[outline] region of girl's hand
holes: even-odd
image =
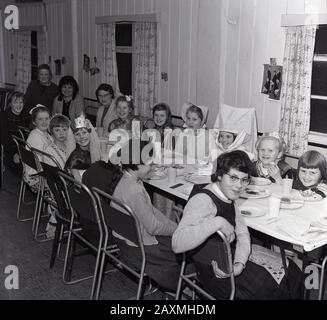
[[[212,260],[211,264],[214,272],[215,276],[220,279],[224,279],[229,277],[229,275],[225,273],[220,269],[219,270],[218,265],[216,261]]]
[[[280,174],[280,170],[276,164],[272,164],[272,165],[268,167],[268,172],[270,176],[276,180],[276,182],[281,182],[282,179]]]
[[[235,232],[234,228],[226,219],[221,217],[217,217],[218,220],[219,218],[219,228],[218,230],[222,232],[225,236],[228,242],[230,243],[234,241],[235,237]]]
[[[13,162],[16,164],[19,164],[20,163],[20,159],[18,154],[16,154],[18,153],[14,154],[13,158]]]
[[[234,275],[235,277],[241,274],[243,271],[245,267],[243,264],[244,263],[239,262],[235,262],[237,263],[234,263]]]

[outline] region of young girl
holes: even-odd
[[[326,174],[327,167],[326,160],[324,156],[318,152],[312,150],[304,153],[300,158],[298,163],[297,174],[297,179],[294,180],[293,185],[293,189],[300,190],[304,197],[309,196],[315,193],[320,194],[324,199],[327,195],[327,172]]]
[[[177,262],[176,257],[171,248],[171,237],[177,226],[176,223],[167,218],[166,216],[152,205],[150,197],[143,185],[142,181],[147,175],[151,169],[150,165],[146,164],[132,164],[133,156],[130,151],[128,161],[117,167],[113,175],[112,184],[113,196],[121,201],[132,209],[138,220],[140,225],[147,262],[145,272],[162,287],[173,292],[176,290],[180,270],[180,266]],[[117,233],[113,233],[122,256],[133,265],[140,266],[140,261],[139,250],[131,243]]]
[[[84,115],[79,116],[81,117],[76,118],[72,124],[72,130],[74,134],[76,144],[76,148],[70,155],[66,162],[65,169],[68,169],[73,175],[76,180],[82,181],[82,176],[85,170],[87,170],[90,166],[93,163],[100,160],[100,145],[98,137],[90,121],[86,119]]]
[[[176,142],[175,153],[182,155],[188,159],[187,161],[199,161],[210,162],[214,160],[217,156],[217,148],[214,137],[209,131],[205,130],[205,125],[208,113],[208,107],[202,106],[197,106],[190,103],[185,103],[182,107],[181,113],[182,117],[185,122],[184,127],[187,127],[182,134],[180,134]]]
[[[285,148],[285,144],[282,140],[277,133],[269,133],[264,135],[256,142],[256,147],[258,155],[258,160],[253,163],[253,169],[252,175],[255,177],[263,177],[269,179],[274,183],[282,184],[282,179],[286,177],[293,178],[293,171],[292,167],[287,164],[283,159]]]
[[[5,120],[3,123],[4,127],[3,132],[4,160],[5,166],[12,169],[16,172],[20,172],[21,167],[19,164],[20,162],[16,144],[15,143],[12,138],[12,134],[19,137],[18,126],[23,126],[24,127],[28,125],[27,120],[23,113],[24,103],[24,94],[20,92],[15,91],[10,94],[8,98],[8,102],[7,107],[4,113]]]
[[[30,133],[28,137],[27,142],[34,148],[43,151],[47,148],[47,146],[53,142],[53,138],[51,136],[48,131],[49,127],[50,119],[50,113],[47,107],[41,105],[37,105],[36,107],[31,109],[30,112],[32,123],[35,127]],[[29,167],[26,167],[25,174],[25,178],[27,182],[30,186],[34,186],[38,183],[39,179],[36,177],[31,177],[31,175],[36,173],[35,170]]]
[[[275,279],[258,259],[254,263],[253,252],[250,257],[251,249],[250,236],[245,222],[236,204],[237,200],[250,182],[250,175],[252,163],[245,152],[236,150],[229,153],[225,153],[217,158],[217,169],[211,177],[212,183],[193,196],[185,206],[182,218],[172,238],[172,247],[175,253],[188,252],[194,262],[199,279],[204,289],[218,299],[227,299],[230,292],[230,281],[224,271],[218,256],[225,255],[221,240],[215,233],[220,230],[230,243],[233,257],[233,270],[235,278],[235,299],[249,300],[254,299],[288,299],[297,297],[301,278],[301,272],[292,261],[289,261],[288,272],[283,277],[279,284]],[[281,271],[283,270],[281,259],[276,257],[275,261]]]
[[[118,117],[118,119],[113,120],[109,125],[109,132],[113,131],[115,129],[123,129],[131,132],[132,128],[132,121],[138,118],[134,116],[134,110],[133,101],[131,97],[129,96],[121,96],[117,98],[116,103],[116,113]]]
[[[75,149],[76,145],[73,137],[69,139],[68,138],[71,134],[69,128],[70,124],[70,120],[65,116],[60,114],[56,114],[58,115],[53,116],[50,121],[49,130],[53,138],[53,142],[46,147],[45,152],[53,156],[58,162],[62,170],[65,166],[66,160],[67,160],[71,152]],[[47,158],[43,160],[50,165],[55,165],[51,159]]]
[[[218,153],[221,154],[225,152],[230,152],[236,150],[241,150],[246,152],[251,160],[254,160],[254,154],[251,154],[253,153],[247,151],[245,146],[244,143],[249,137],[249,135],[243,130],[242,130],[238,133],[235,131],[228,131],[220,130],[218,136],[218,141],[217,145],[218,149]]]

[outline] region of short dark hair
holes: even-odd
[[[62,91],[62,87],[66,85],[71,85],[73,88],[73,94],[72,98],[75,99],[79,91],[79,87],[77,81],[72,76],[68,75],[67,76],[63,76],[60,80],[58,86],[58,92],[59,90],[58,99],[60,101],[62,101],[63,97]]]
[[[24,104],[25,104],[25,100],[24,93],[18,91],[15,91],[11,92],[8,96],[7,100],[7,104],[6,108],[10,107],[12,102],[17,99],[22,99]]]
[[[153,116],[156,111],[165,111],[167,119],[166,118],[166,123],[171,123],[171,111],[169,105],[165,103],[162,102],[157,104],[153,107],[152,112]]]
[[[103,83],[99,85],[95,92],[96,96],[98,102],[100,103],[99,99],[98,98],[98,94],[100,90],[108,92],[111,94],[113,100],[115,97],[115,96],[113,88],[110,84]]]
[[[217,182],[219,177],[223,176],[223,175],[228,173],[231,169],[235,169],[244,173],[251,175],[252,163],[248,155],[244,151],[236,150],[235,151],[229,152],[224,153],[217,158],[216,163],[216,172],[211,175],[211,181],[213,182]]]
[[[300,167],[302,167],[308,169],[314,169],[318,168],[319,169],[321,174],[322,180],[326,180],[327,179],[327,175],[326,171],[327,169],[327,165],[325,157],[320,153],[319,152],[314,150],[310,150],[310,151],[305,152],[299,159],[297,171],[299,175],[299,171]]]

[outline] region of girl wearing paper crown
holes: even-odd
[[[176,142],[175,151],[176,155],[182,155],[187,158],[187,162],[191,161],[200,162],[210,162],[216,159],[217,155],[217,147],[214,136],[206,128],[206,122],[208,114],[208,107],[204,106],[198,106],[188,102],[183,104],[181,111],[181,115],[185,123],[184,125],[185,129],[182,134],[180,134]]]
[[[75,119],[72,124],[71,127],[75,137],[76,147],[67,160],[65,167],[67,169],[71,172],[76,180],[81,181],[83,172],[88,169],[92,163],[100,160],[100,144],[98,136],[94,128],[89,120],[85,118],[85,114],[83,114]]]

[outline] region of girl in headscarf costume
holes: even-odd
[[[206,122],[208,114],[208,107],[204,106],[197,106],[188,102],[183,105],[181,109],[181,116],[185,123],[184,126],[185,128],[182,134],[180,134],[176,142],[175,153],[180,155],[187,156],[187,162],[191,161],[192,162],[196,161],[200,162],[204,161],[205,163],[214,161],[217,156],[217,148],[214,136],[211,131],[206,130]],[[185,139],[187,143],[183,143]]]
[[[67,160],[65,167],[67,169],[71,172],[76,180],[81,181],[83,172],[88,169],[93,162],[99,161],[101,157],[100,148],[100,144],[98,136],[94,128],[89,120],[82,114],[80,117],[76,118],[72,124],[72,130],[74,134],[76,143],[76,147]]]
[[[236,150],[241,150],[246,152],[251,160],[253,161],[255,156],[255,144],[257,140],[257,126],[254,108],[245,108],[233,107],[222,103],[216,120],[214,126],[218,131],[217,139],[218,155],[219,155],[225,152],[230,152]],[[234,137],[234,141],[226,141],[227,137],[232,134]]]

